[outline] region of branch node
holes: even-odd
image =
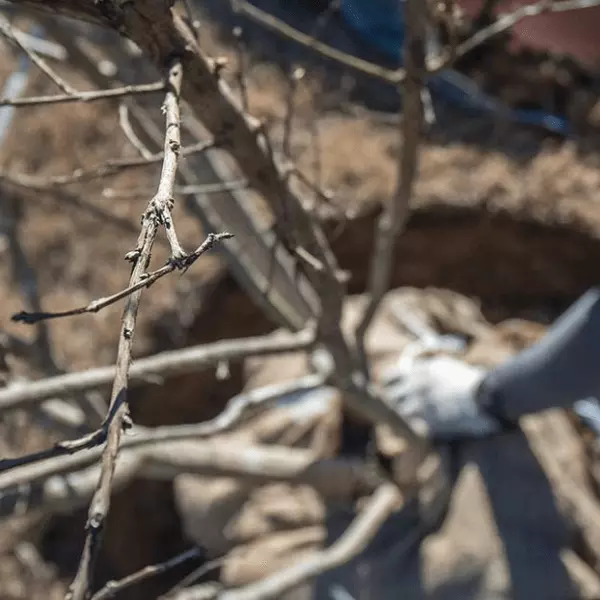
[[[132,263],[136,263],[139,258],[141,253],[141,249],[140,248],[136,248],[125,255],[125,260]]]

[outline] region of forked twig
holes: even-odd
[[[387,422],[393,430],[414,440],[416,436],[403,420],[359,374],[356,360],[339,326],[345,289],[338,272],[337,264],[320,224],[306,210],[304,200],[289,183],[289,173],[273,154],[261,124],[244,112],[219,74],[219,63],[203,54],[185,23],[167,4],[138,2],[118,3],[112,0],[92,5],[57,0],[52,7],[57,11],[63,9],[108,25],[131,37],[158,67],[174,56],[180,56],[186,73],[182,94],[197,117],[216,139],[225,139],[223,147],[233,155],[249,184],[264,196],[276,217],[281,216],[281,203],[289,207],[291,229],[280,233],[293,254],[304,257],[303,267],[320,301],[318,341],[329,350],[336,366],[329,375],[333,383],[341,388],[344,401],[364,419],[373,423]],[[125,311],[110,412],[104,434],[107,439],[99,486],[90,506],[86,542],[79,569],[71,590],[71,598],[83,600],[89,592],[91,574],[110,500],[111,483],[126,411],[127,373],[131,356],[131,344],[141,289],[136,289],[129,297]],[[137,285],[146,271],[151,246],[160,224],[165,225],[173,260],[181,260],[184,255],[174,230],[170,212],[179,140],[169,139],[170,128],[166,137],[173,145],[166,144],[162,178],[158,193],[144,217],[143,228],[135,255],[131,257],[135,262],[131,285]],[[26,0],[25,4],[42,6],[40,2]],[[165,185],[171,173],[174,177],[170,186]],[[151,21],[157,26],[150,29],[146,24]],[[170,89],[166,97],[173,99]]]
[[[116,363],[116,374],[111,395],[109,412],[104,429],[106,444],[103,452],[100,478],[89,508],[86,526],[86,538],[77,573],[67,595],[68,600],[84,600],[89,597],[95,561],[100,547],[106,517],[110,506],[112,482],[123,428],[129,420],[127,399],[128,379],[136,321],[142,290],[138,289],[129,296],[124,311]],[[175,179],[180,147],[180,131],[179,100],[183,71],[181,61],[175,60],[169,65],[167,81],[168,86],[165,101],[166,127],[163,168],[157,194],[151,201],[142,219],[142,228],[135,253],[131,258],[134,265],[130,280],[131,286],[135,286],[143,277],[150,262],[152,247],[161,223],[168,224],[164,217],[171,208],[170,203]]]
[[[12,316],[12,321],[33,324],[55,318],[61,318],[89,313],[95,313],[120,300],[129,296],[143,288],[148,288],[159,279],[179,269],[184,271],[191,267],[198,258],[214,247],[215,243],[232,238],[231,234],[225,232],[216,234],[210,233],[202,244],[194,251],[188,254],[180,252],[177,258],[171,259],[162,267],[150,273],[143,273],[135,283],[131,283],[127,288],[109,296],[95,300],[85,306],[58,312],[32,312],[22,311]]]

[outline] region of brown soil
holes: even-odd
[[[593,131],[575,141],[564,142],[538,132],[484,121],[461,113],[445,118],[425,139],[413,213],[396,252],[393,285],[446,287],[480,299],[487,317],[495,321],[516,315],[547,322],[585,289],[597,283],[597,266],[600,262],[600,155],[594,151],[600,139]],[[389,198],[395,187],[398,138],[394,117],[364,109],[334,89],[340,73],[334,68],[322,95],[312,96],[307,90],[321,87],[319,72],[311,69],[298,103],[294,151],[301,166],[310,174],[314,160],[311,130],[317,112],[324,184],[335,192],[334,203],[351,216],[329,228],[341,266],[351,271],[350,292],[364,290],[378,206]],[[123,257],[135,244],[138,223],[147,199],[107,200],[101,196],[101,185],[88,185],[67,195],[56,193],[14,193],[24,212],[20,238],[37,279],[45,310],[61,310],[124,288],[130,271]],[[199,294],[198,288],[215,274],[217,261],[212,257],[200,262],[183,277],[164,278],[144,295],[136,347],[137,356],[168,348],[260,333],[273,328],[229,278],[220,281],[199,308],[192,324],[185,321],[184,300]],[[132,152],[119,128],[114,104],[73,105],[22,111],[1,151],[1,167],[36,174],[64,173]],[[0,537],[0,599],[59,598],[74,569],[82,538],[84,514],[42,521],[29,521],[4,529]],[[184,547],[169,484],[138,482],[116,497],[109,520],[100,577],[122,576],[149,563],[168,557]],[[160,385],[137,392],[131,402],[135,421],[149,425],[196,421],[214,415],[242,384],[241,373],[233,367],[230,379],[223,384],[212,372],[189,375],[169,382],[169,394]],[[115,355],[121,306],[117,304],[94,315],[51,321],[49,325],[56,361],[68,371],[113,362]],[[271,126],[276,145],[281,138],[281,119],[285,112],[286,79],[280,63],[299,54],[280,42],[278,62],[264,60],[274,39],[265,35],[263,52],[251,45],[253,60],[249,78],[251,111]],[[8,247],[0,244],[0,328],[29,338],[34,331],[10,321],[10,315],[24,308],[24,298],[12,271]],[[34,581],[14,551],[18,541],[35,541],[45,562],[58,572],[52,583]],[[184,246],[191,247],[202,237],[199,224],[178,207],[174,214]],[[201,43],[235,62],[235,52],[227,33],[209,27]],[[109,184],[113,187],[153,186],[157,179],[156,168],[121,175]],[[46,437],[28,432],[28,441],[12,447],[3,439],[3,452],[21,453],[48,444]],[[54,91],[40,76],[35,76],[30,93]],[[0,84],[11,71],[11,59],[4,55],[0,61]],[[122,598],[144,598],[157,589],[142,588],[123,594]],[[166,258],[166,246],[162,240],[155,254],[156,265]],[[379,90],[375,84],[358,81],[366,88]],[[82,90],[90,85],[72,78]]]

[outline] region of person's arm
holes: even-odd
[[[517,420],[520,416],[555,407],[572,407],[577,400],[600,395],[600,288],[593,288],[586,293],[558,319],[539,342],[486,374],[477,391],[477,401],[489,414],[511,421]]]

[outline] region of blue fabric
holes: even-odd
[[[453,70],[448,69],[432,77],[428,83],[431,92],[445,101],[468,109],[495,114],[499,114],[510,120],[529,125],[538,126],[566,136],[571,133],[570,123],[564,118],[542,110],[512,109],[484,92],[469,78]],[[348,25],[369,45],[401,66],[402,47],[405,31],[402,0],[341,0],[340,11]]]
[[[401,55],[401,47],[405,32],[403,15],[400,2],[396,0],[341,0],[340,10],[349,25],[371,45],[383,54],[399,62]]]

